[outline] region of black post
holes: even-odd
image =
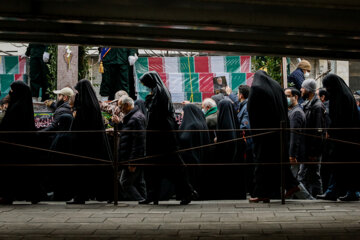
[[[114,126],[114,143],[113,150],[114,148],[113,155],[113,160],[114,178],[114,206],[117,206],[118,204],[118,185],[119,181],[118,176],[118,146],[119,142],[118,133],[118,126],[116,123]]]
[[[281,121],[280,124],[280,152],[281,150],[280,161],[281,179],[281,203],[284,204],[285,204],[285,182],[284,169],[284,165],[283,165],[285,161],[284,160],[286,159],[284,159],[286,155],[284,151],[286,151],[285,144],[286,136],[284,128],[286,127],[286,125],[285,121]]]

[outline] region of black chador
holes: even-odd
[[[22,81],[16,81],[11,84],[10,99],[10,103],[2,122],[0,126],[0,131],[13,131],[14,133],[0,134],[0,140],[6,142],[28,146],[33,146],[36,141],[35,134],[25,133],[15,133],[18,131],[35,131],[34,113],[30,88]],[[37,175],[35,170],[24,167],[8,168],[2,167],[1,170],[2,174],[1,175],[0,196],[3,197],[2,201],[10,203],[16,198],[20,200],[30,200],[36,202],[40,200]],[[36,152],[32,149],[24,147],[4,144],[0,144],[2,151],[1,163],[23,164],[30,163],[36,163]]]
[[[179,145],[177,133],[172,131],[179,129],[175,120],[174,109],[171,99],[171,95],[159,76],[156,72],[148,72],[141,77],[140,82],[151,90],[151,92],[146,98],[145,104],[148,110],[147,119],[148,121],[147,130],[156,130],[156,132],[147,132],[146,139],[146,156],[161,155],[147,160],[146,163],[156,165],[145,169],[145,177],[147,181],[148,193],[148,199],[141,203],[148,203],[152,202],[157,203],[159,199],[161,181],[164,177],[171,180],[175,183],[178,198],[183,200],[182,203],[187,204],[190,200],[192,189],[186,174],[183,161],[178,153],[173,153],[179,149]]]
[[[286,126],[289,126],[287,101],[283,90],[277,82],[272,79],[266,72],[260,70],[255,73],[248,101],[248,111],[252,129],[279,128],[281,121],[285,122]],[[281,178],[280,165],[261,165],[261,163],[280,163],[281,150],[280,139],[280,131],[266,135],[253,137],[254,147],[254,162],[260,164],[255,167],[255,173],[254,178],[255,184],[252,197],[257,198],[276,198],[280,196],[280,188]],[[285,165],[286,189],[291,189],[297,186],[298,182],[294,178],[290,171],[289,165]],[[269,131],[253,131],[256,134]],[[283,159],[289,159],[287,154]]]
[[[217,143],[219,143],[216,147],[216,159],[217,163],[225,164],[219,167],[215,174],[216,181],[215,185],[216,189],[214,196],[217,199],[245,199],[246,197],[245,181],[244,177],[243,166],[235,165],[230,165],[232,164],[243,163],[244,159],[240,154],[240,135],[238,122],[233,104],[230,100],[224,99],[219,102],[218,107],[218,119]],[[229,142],[223,143],[225,141]]]
[[[106,160],[112,160],[112,157],[109,142],[105,132],[104,124],[98,100],[89,80],[84,79],[79,81],[75,87],[78,93],[76,94],[74,106],[75,116],[71,127],[71,131],[91,131],[89,132],[73,132],[71,138],[73,153],[79,155]],[[102,198],[106,197],[103,195],[110,195],[112,179],[112,172],[111,167],[84,167],[76,168],[73,173],[75,190],[74,188],[75,203],[82,203],[90,197]],[[73,163],[88,164],[105,163],[99,161],[83,158],[74,158]]]
[[[210,139],[208,129],[204,115],[200,108],[192,104],[188,104],[184,106],[183,111],[184,113],[182,123],[179,130],[184,130],[183,132],[179,132],[180,145],[181,149],[187,149],[191,148],[210,144]],[[208,178],[202,173],[206,173],[206,167],[198,166],[188,166],[188,171],[190,179],[190,182],[193,186],[200,194],[201,197],[203,188],[209,185]],[[208,157],[206,153],[208,152],[209,147],[186,151],[181,153],[182,158],[186,164],[201,164],[205,163]],[[203,130],[197,132],[196,130]]]
[[[360,131],[352,128],[360,128],[359,112],[357,108],[356,103],[351,91],[342,78],[334,74],[328,74],[323,81],[323,85],[329,93],[329,115],[331,120],[330,127],[328,131],[329,137],[332,138],[358,144],[360,141]],[[359,170],[359,164],[340,165],[331,165],[333,170],[328,189],[325,193],[326,197],[335,199],[340,196],[346,196],[338,198],[341,200],[357,200],[359,199],[355,192],[360,190],[360,181],[358,176]],[[332,149],[330,149],[330,161],[339,162],[354,162],[359,161],[360,149],[358,146],[347,143],[332,141]],[[331,129],[333,128],[341,128],[341,130]]]

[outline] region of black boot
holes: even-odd
[[[68,205],[75,204],[85,204],[85,200],[83,200],[78,198],[74,198],[71,200],[66,202],[66,204],[70,204]]]
[[[326,200],[337,201],[337,198],[334,194],[328,193],[327,192],[321,195],[318,195],[317,194],[316,199]]]
[[[158,200],[146,199],[140,201],[137,203],[142,205],[143,204],[149,204],[153,202],[154,205],[158,205],[158,203],[159,205]]]
[[[352,191],[348,191],[345,196],[341,197],[339,197],[339,200],[342,201],[359,201],[359,198],[356,193]]]
[[[180,205],[187,205],[192,201],[190,200],[195,200],[199,199],[199,194],[196,192],[198,191],[192,190],[191,194],[180,201]]]

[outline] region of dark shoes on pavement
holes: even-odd
[[[260,198],[256,197],[254,198],[249,198],[249,203],[257,203],[261,202],[266,203],[270,203],[270,198]]]
[[[353,192],[346,192],[348,193],[344,196],[343,197],[339,197],[339,200],[342,201],[359,201],[359,197],[357,193]]]
[[[337,201],[337,197],[333,194],[329,193],[323,193],[325,194],[318,195],[317,194],[316,199],[325,200]]]
[[[85,204],[85,200],[77,199],[75,198],[71,200],[66,202],[66,204],[70,205],[75,204]]]
[[[0,197],[0,205],[12,205],[13,204],[13,200],[11,199],[6,198],[2,197]]]
[[[187,205],[193,200],[195,200],[199,198],[199,195],[194,189],[189,196],[185,198],[184,198],[180,201],[180,205]],[[157,205],[159,204],[158,200],[154,200],[150,198],[146,199],[145,199],[138,202],[138,204],[147,204],[154,203],[152,204]]]
[[[139,201],[138,204],[149,204],[153,202],[154,205],[158,205],[159,204],[158,200],[146,199]]]

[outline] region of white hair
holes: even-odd
[[[202,103],[204,107],[208,107],[212,108],[217,106],[215,101],[214,100],[210,98],[205,98],[207,99],[204,99],[203,103]]]
[[[123,96],[118,100],[123,104],[127,104],[131,106],[132,107],[134,107],[134,101],[131,97],[127,96]]]

